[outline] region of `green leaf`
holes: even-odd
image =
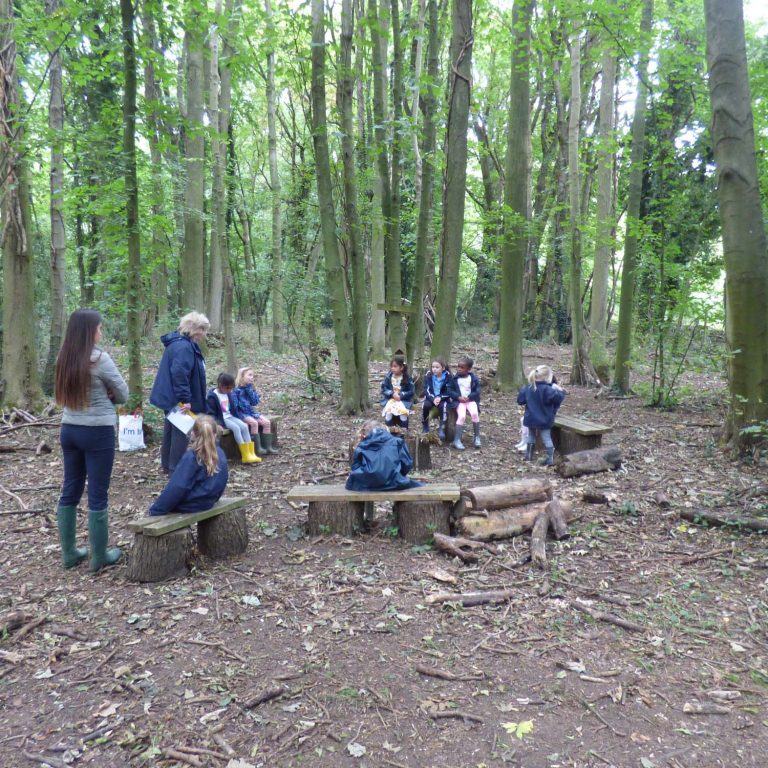
[[[519,723],[513,722],[503,723],[502,726],[507,733],[515,735],[521,741],[524,737],[524,736],[532,732],[534,727],[532,719],[527,721],[523,721]]]

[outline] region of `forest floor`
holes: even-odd
[[[527,536],[509,539],[467,566],[431,549],[404,544],[378,509],[381,526],[349,539],[305,536],[306,510],[290,507],[284,495],[295,483],[342,482],[347,472],[347,443],[363,419],[336,416],[331,396],[309,397],[299,352],[274,357],[241,330],[240,354],[252,350],[267,411],[281,415],[279,453],[254,466],[232,468],[228,493],[249,497],[250,544],[245,555],[219,564],[199,558],[188,577],[157,584],[131,584],[124,562],[93,577],[84,565],[68,571],[61,568],[54,509],[63,473],[56,424],[0,431],[0,458],[0,617],[22,610],[29,623],[0,639],[0,766],[228,766],[318,766],[444,768],[593,766],[764,767],[768,745],[768,549],[764,538],[736,528],[704,528],[681,520],[679,510],[703,508],[760,515],[768,504],[768,479],[764,463],[734,461],[718,448],[725,384],[715,373],[686,374],[687,395],[673,412],[648,409],[641,398],[614,399],[568,384],[569,347],[526,346],[524,366],[552,362],[569,395],[562,410],[614,426],[603,442],[620,446],[625,461],[620,471],[567,480],[523,460],[517,450],[519,418],[513,395],[483,394],[482,450],[433,449],[433,467],[422,479],[470,484],[546,475],[577,511],[570,540],[548,543],[549,573],[518,563],[528,549]],[[129,521],[142,515],[163,485],[156,443],[143,452],[118,454],[111,489],[111,540],[131,555]],[[445,587],[429,575],[437,566],[455,575],[458,592],[512,588],[515,595],[504,604],[469,608],[429,605],[424,598]],[[495,367],[494,338],[486,337],[455,352],[473,354],[480,375]],[[575,609],[582,603],[643,626],[631,632]],[[247,699],[277,686],[283,695],[250,709]],[[146,381],[151,384],[160,344],[146,348]],[[370,364],[372,401],[387,365]],[[209,379],[220,370],[223,349],[209,349]],[[606,495],[607,504],[588,504],[581,498],[586,487]],[[654,504],[655,492],[665,492],[671,507]],[[79,541],[85,539],[85,516],[80,510]],[[54,452],[35,455],[40,440]],[[444,677],[421,674],[426,666]]]

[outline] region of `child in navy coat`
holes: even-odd
[[[256,406],[262,401],[259,393],[254,386],[255,377],[253,368],[247,366],[239,369],[236,380],[236,387],[232,395],[237,408],[240,412],[239,418],[248,423],[257,455],[278,453],[273,444],[272,422],[257,410]]]
[[[392,358],[390,364],[390,370],[386,375],[381,385],[381,396],[380,403],[383,407],[382,415],[388,428],[395,426],[407,430],[409,423],[409,413],[415,393],[415,386],[409,374],[405,357],[401,352],[397,352]]]
[[[346,488],[353,491],[376,490],[398,490],[421,486],[419,482],[406,478],[413,466],[413,461],[403,439],[390,433],[386,428],[376,421],[369,421],[364,424],[360,433],[361,440],[354,450],[351,471],[346,482]]]
[[[161,494],[150,507],[149,515],[156,516],[180,512],[191,513],[210,509],[217,503],[224,491],[228,478],[227,460],[223,451],[216,443],[217,429],[216,422],[209,416],[201,415],[196,418],[195,423],[190,432],[189,448],[182,457]]]
[[[476,449],[481,447],[479,414],[480,392],[480,381],[476,374],[472,372],[474,361],[469,357],[465,356],[460,358],[457,364],[457,372],[454,378],[458,392],[456,428],[453,447],[463,451],[465,447],[461,441],[467,413],[469,413],[473,426],[474,439],[473,444]]]
[[[541,435],[547,454],[539,463],[545,466],[554,465],[554,447],[551,436],[551,431],[556,414],[566,395],[565,390],[553,381],[554,377],[552,369],[546,365],[539,365],[531,371],[528,378],[529,384],[520,390],[517,399],[519,405],[526,406],[522,424],[528,428],[526,439],[526,452],[524,460],[532,461],[537,433]]]
[[[238,446],[243,464],[260,463],[261,459],[255,454],[255,446],[251,436],[249,426],[242,418],[242,414],[238,407],[237,401],[233,394],[235,387],[235,379],[230,373],[221,373],[217,380],[217,387],[209,390],[207,397],[207,411],[219,425],[231,431]]]
[[[422,417],[422,430],[424,434],[429,434],[429,417],[432,409],[436,408],[439,415],[439,425],[438,436],[441,440],[445,440],[445,427],[447,419],[448,408],[456,408],[458,393],[453,376],[448,368],[446,361],[441,358],[437,358],[432,361],[430,372],[426,374],[423,385],[424,397]]]

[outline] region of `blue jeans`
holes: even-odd
[[[188,436],[174,426],[165,417],[161,450],[161,467],[164,473],[168,475],[172,474],[184,454],[188,448],[189,440]]]
[[[60,435],[60,442],[63,451],[64,477],[61,495],[59,502],[59,506],[78,506],[83,494],[86,480],[88,480],[88,504],[90,510],[100,511],[108,508],[108,494],[115,451],[115,430],[113,426],[90,426],[62,424]]]
[[[551,429],[535,428],[529,428],[526,440],[526,444],[535,444],[537,434],[541,436],[543,444],[546,449],[555,448],[551,436]]]

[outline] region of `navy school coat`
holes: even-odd
[[[361,491],[370,490],[399,490],[423,485],[406,477],[413,466],[413,461],[403,439],[391,434],[384,428],[375,430],[363,439],[355,449],[352,462],[352,469],[345,486],[349,490]]]

